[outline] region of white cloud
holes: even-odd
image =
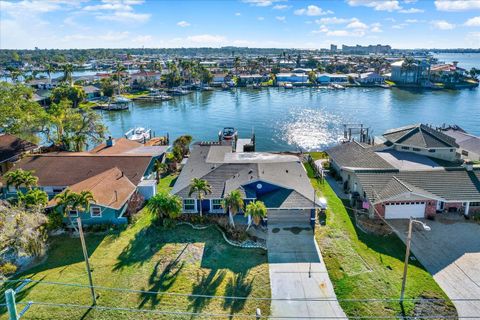
[[[343,24],[348,22],[351,20],[347,19],[334,17],[325,17],[314,21],[317,23],[320,24]]]
[[[379,23],[374,23],[370,25],[370,31],[376,33],[380,33],[384,31],[381,28],[381,24]]]
[[[474,47],[478,47],[478,46],[480,42],[480,32],[470,32],[466,35],[465,39],[469,46]]]
[[[242,0],[242,2],[247,3],[248,3],[254,6],[265,7],[270,6],[275,3],[279,2],[283,2],[285,0]]]
[[[333,31],[329,31],[325,34],[328,36],[341,37],[362,37],[365,35],[365,31],[363,30],[354,30],[350,31],[346,30],[331,30]]]
[[[478,17],[474,17],[467,20],[464,24],[465,26],[469,26],[478,27],[480,26],[480,16],[476,16]]]
[[[179,21],[178,23],[177,21],[177,26],[183,27],[187,27],[191,25],[189,22],[185,21]]]
[[[235,15],[236,16],[241,16],[241,13],[240,12],[236,12]]]
[[[384,19],[385,21],[396,22],[396,20],[394,18],[390,17]]]
[[[436,0],[434,3],[437,10],[442,11],[464,11],[471,10],[480,9],[480,0]]]
[[[351,6],[364,6],[373,8],[378,11],[389,11],[389,12],[402,9],[402,8],[399,4],[399,0],[374,0],[376,1],[370,0],[348,0],[347,3]]]
[[[136,13],[128,11],[116,11],[111,14],[97,15],[96,18],[100,20],[114,21],[118,22],[129,23],[136,22],[141,23],[145,22],[149,20],[151,16],[150,14]]]
[[[431,21],[431,25],[435,28],[441,30],[451,30],[455,28],[455,25],[448,22],[444,20],[434,20],[436,21]]]
[[[345,27],[348,29],[368,29],[368,26],[366,24],[355,18]]]
[[[284,16],[276,16],[275,19],[281,22],[286,22],[286,17]]]
[[[405,22],[408,23],[416,23],[420,21],[416,19],[415,19],[406,19]]]
[[[274,6],[273,5],[273,9],[278,10],[284,10],[290,8],[290,6],[282,4],[278,4]]]
[[[263,21],[265,18],[262,16],[258,16],[260,17],[257,17],[258,22],[259,21]]]
[[[328,14],[332,14],[333,12],[329,10],[326,10],[326,11],[319,7],[314,5],[309,5],[305,8],[303,8],[295,10],[294,13],[296,15],[316,16],[326,15]]]
[[[409,24],[405,23],[400,23],[402,24],[397,24],[392,26],[393,29],[402,29]]]
[[[407,9],[402,9],[397,12],[408,14],[419,13],[423,13],[424,11],[424,10],[416,8],[411,8]]]
[[[214,44],[218,44],[226,41],[226,37],[220,35],[202,34],[203,35],[199,35],[189,36],[185,39],[190,42],[202,45],[202,46],[207,45]]]

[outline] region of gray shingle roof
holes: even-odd
[[[196,145],[192,149],[190,158],[183,169],[171,192],[187,199],[192,178],[201,178],[207,180],[213,192],[205,198],[220,198],[234,190],[240,190],[243,196],[251,196],[251,192],[244,190],[243,186],[255,181],[264,181],[295,193],[284,199],[287,206],[294,207],[312,207],[314,198],[314,190],[303,166],[298,157],[290,155],[287,156],[267,153],[242,154],[238,153],[238,157],[231,157],[231,149],[217,146],[204,146]],[[213,158],[216,162],[211,164]],[[224,157],[220,157],[223,151]],[[309,205],[304,204],[307,200]]]
[[[385,138],[393,143],[401,144],[421,148],[439,148],[458,147],[458,146],[453,138],[441,132],[422,124],[410,126],[389,130],[383,135]]]
[[[363,144],[354,141],[341,144],[326,150],[326,152],[334,162],[343,168],[354,168],[377,169],[394,169],[394,167],[380,156],[376,154],[377,148],[372,146]]]
[[[361,184],[369,199],[375,202],[389,196],[397,194],[403,190],[397,182],[391,182],[395,177],[399,182],[404,184],[406,190],[424,195],[428,197],[435,197],[443,199],[447,201],[480,201],[480,170],[468,171],[464,169],[450,169],[452,170],[414,171],[390,172],[385,172],[373,170],[355,173]]]

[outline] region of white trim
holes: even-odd
[[[93,218],[102,218],[102,216],[103,216],[101,207],[95,206],[91,206],[90,209],[90,217]],[[99,215],[97,216],[93,215],[93,209],[98,209],[99,211]]]
[[[68,216],[71,217],[78,217],[79,215],[79,214],[78,210],[74,209],[76,210],[69,210],[68,212]],[[74,215],[69,214],[72,212],[74,211],[77,213]]]
[[[212,198],[208,200],[210,200],[210,212],[213,213],[226,213],[226,212],[223,207],[220,207],[220,209],[213,209],[213,201],[216,200],[220,200],[220,206],[223,199],[221,198]]]
[[[193,213],[198,212],[197,203],[198,199],[192,198],[186,198],[182,199],[182,208],[183,212],[189,213]],[[187,200],[193,200],[194,202],[194,209],[185,209],[185,201]]]

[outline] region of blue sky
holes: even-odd
[[[308,48],[325,48],[332,44],[389,44],[396,48],[444,48],[467,47],[480,48],[480,0],[339,0],[317,1],[289,0],[175,0],[36,0],[0,1],[0,48],[91,48],[106,47],[110,48],[127,47],[218,47],[227,45],[257,47]]]

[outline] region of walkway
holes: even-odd
[[[333,288],[311,229],[306,225],[294,228],[284,225],[274,225],[270,224],[267,242],[272,299],[304,299],[300,301],[271,300],[271,317],[289,317],[297,319],[303,319],[311,317],[346,317],[337,301],[314,301],[305,299],[320,298],[336,299]]]

